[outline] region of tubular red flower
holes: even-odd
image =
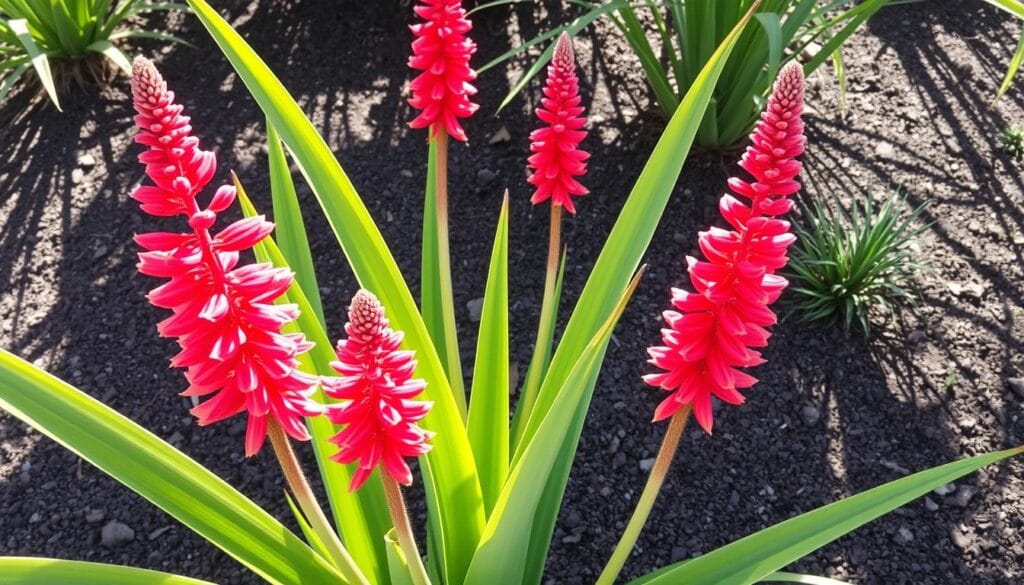
[[[551,198],[553,205],[561,205],[571,213],[576,213],[572,197],[586,195],[589,191],[574,178],[585,174],[587,169],[586,161],[590,155],[578,147],[588,133],[582,129],[585,124],[584,111],[579,94],[579,84],[575,69],[575,60],[571,38],[563,31],[557,42],[551,63],[548,67],[546,84],[543,90],[542,107],[536,110],[537,117],[545,124],[532,132],[530,149],[534,154],[529,157],[528,165],[533,171],[528,181],[537,187],[530,201],[536,205]]]
[[[198,139],[192,136],[190,122],[152,62],[140,57],[133,64],[132,90],[139,129],[136,141],[150,148],[138,157],[155,185],[138,187],[132,194],[145,212],[159,216],[185,215],[192,230],[187,233],[152,233],[136,235],[135,241],[147,251],[139,254],[141,273],[171,280],[148,293],[149,302],[174,313],[157,326],[162,337],[177,337],[181,350],[170,363],[185,369],[190,386],[182,395],[192,396],[214,395],[192,410],[200,425],[208,425],[247,410],[246,456],[257,454],[266,438],[269,419],[276,421],[289,435],[302,441],[310,438],[302,418],[322,413],[322,407],[310,399],[319,380],[297,370],[297,356],[313,347],[301,334],[281,334],[282,327],[298,316],[296,305],[274,303],[291,284],[292,273],[266,264],[239,265],[239,252],[251,248],[270,233],[274,226],[262,216],[239,220],[215,234],[211,230],[219,213],[230,206],[236,195],[233,187],[221,186],[203,210],[195,197],[211,180],[217,165],[213,152],[200,150]]]
[[[665,371],[643,377],[648,384],[672,392],[655,410],[654,421],[668,418],[689,403],[699,424],[710,434],[713,425],[712,395],[732,405],[745,402],[740,390],[752,387],[757,380],[740,369],[765,362],[756,348],[765,347],[770,334],[767,328],[776,322],[776,316],[768,307],[787,285],[787,281],[774,273],[788,262],[787,249],[796,239],[789,231],[790,223],[775,217],[787,213],[794,204],[786,197],[797,192],[800,186],[795,179],[802,167],[795,158],[804,152],[803,122],[800,117],[803,108],[804,80],[801,66],[793,61],[781,70],[760,120],[739,165],[754,177],[753,183],[733,177],[727,182],[732,192],[750,201],[749,206],[730,194],[721,196],[720,211],[732,229],[713,228],[699,234],[699,245],[707,261],[688,257],[689,274],[694,293],[673,288],[674,309],[663,313],[668,327],[662,330],[664,346],[650,347],[650,363]]]
[[[411,97],[408,103],[421,112],[408,124],[413,128],[430,128],[430,135],[434,136],[443,129],[456,140],[468,141],[459,121],[473,114],[479,107],[468,98],[478,92],[472,84],[477,74],[469,65],[470,56],[476,51],[476,44],[465,35],[473,28],[459,0],[421,0],[422,4],[414,7],[415,13],[425,21],[410,27],[415,37],[412,47],[413,54],[408,63],[411,68],[422,72],[410,82]]]
[[[359,462],[358,468],[350,483],[350,492],[359,489],[378,465],[383,465],[383,471],[400,483],[408,486],[412,480],[411,471],[403,458],[423,455],[432,447],[426,443],[434,434],[415,425],[429,412],[433,402],[411,400],[425,389],[425,381],[411,378],[416,366],[413,352],[399,350],[404,334],[391,330],[383,307],[372,293],[361,289],[352,299],[345,328],[348,338],[339,342],[337,348],[337,361],[330,364],[342,377],[323,378],[322,384],[328,396],[345,402],[328,408],[327,415],[334,424],[346,426],[330,440],[341,449],[332,459],[345,464]]]

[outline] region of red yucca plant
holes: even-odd
[[[193,411],[203,425],[241,413],[247,417],[246,455],[256,455],[268,437],[289,489],[288,500],[303,538],[183,453],[87,395],[6,352],[0,352],[0,406],[54,438],[138,492],[274,585],[474,585],[542,583],[547,553],[578,443],[613,331],[642,275],[639,267],[728,58],[758,1],[702,66],[637,180],[554,345],[565,252],[559,239],[562,208],[573,212],[584,183],[588,154],[579,148],[586,135],[583,100],[571,38],[563,34],[554,45],[527,164],[534,203],[551,202],[551,225],[547,277],[534,353],[512,418],[509,333],[509,199],[506,195],[496,226],[468,400],[464,387],[452,298],[448,235],[447,137],[468,141],[464,125],[474,111],[471,24],[458,0],[430,0],[416,4],[410,94],[414,128],[428,128],[421,292],[419,307],[356,189],[308,118],[240,35],[203,0],[188,1],[268,117],[268,157],[276,227],[259,215],[239,182],[202,194],[217,173],[214,153],[201,149],[190,122],[151,62],[135,62],[132,90],[149,183],[132,193],[147,214],[187,220],[188,231],[139,234],[141,272],[169,280],[148,295],[152,303],[173,313],[157,328],[182,346],[171,365],[186,369],[187,395],[205,398]],[[726,226],[699,234],[704,260],[688,259],[691,290],[675,290],[661,345],[650,349],[655,371],[645,381],[668,392],[653,418],[670,420],[659,455],[623,535],[597,582],[608,585],[617,579],[656,500],[689,413],[710,433],[713,397],[740,404],[776,318],[769,307],[787,284],[777,274],[793,241],[785,215],[797,190],[803,141],[801,68],[790,64],[780,72],[740,166],[753,178],[732,180],[720,206]],[[983,466],[1021,452],[1020,448],[978,456],[921,472],[783,522],[691,560],[663,567],[632,583],[706,585],[809,580],[779,570],[867,521]],[[344,337],[333,352],[287,156],[301,168],[361,287],[349,305]],[[211,585],[197,580],[137,569],[44,559],[0,559],[0,581],[28,585],[41,583]],[[402,488],[422,476],[426,501],[425,560],[405,507]],[[289,439],[310,440],[332,517],[327,519]],[[217,229],[217,220],[237,199],[246,218]]]

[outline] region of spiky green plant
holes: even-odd
[[[1024,159],[1024,126],[1012,126],[1005,129],[1001,135],[1001,147],[1003,151],[1018,161]]]
[[[833,60],[841,91],[845,89],[845,76],[840,48],[847,38],[891,0],[763,0],[757,9],[754,26],[748,27],[739,38],[735,52],[726,65],[698,133],[697,144],[712,149],[733,147],[746,138],[756,122],[771,83],[782,66],[793,59],[807,56],[803,71],[808,75],[829,59]],[[623,35],[642,68],[653,98],[665,118],[670,118],[714,50],[739,20],[754,4],[753,0],[573,0],[586,11],[573,20],[527,41],[497,57],[480,68],[481,73],[528,49],[560,34],[563,30],[575,34],[602,17],[608,18]],[[549,61],[553,50],[549,48],[512,88],[499,107],[504,108]],[[476,10],[519,2],[523,0],[494,0],[480,5]]]
[[[914,276],[926,269],[917,250],[917,239],[930,224],[921,222],[926,203],[907,211],[905,195],[894,191],[877,210],[870,194],[865,194],[846,209],[837,202],[832,207],[819,201],[803,207],[803,220],[794,227],[799,240],[792,249],[788,275],[792,282],[789,294],[791,301],[803,320],[831,326],[842,325],[847,331],[855,322],[866,335],[870,334],[870,314],[875,311],[891,316],[917,298]]]
[[[60,109],[58,88],[65,86],[69,76],[81,80],[83,69],[94,78],[100,78],[106,70],[107,60],[128,74],[132,73],[130,60],[114,43],[119,40],[131,38],[149,38],[184,43],[182,39],[161,31],[122,27],[132,17],[158,11],[188,8],[176,2],[153,2],[132,0],[0,0],[0,103],[30,69],[34,72],[53,104]],[[54,75],[52,64],[71,64],[66,76]],[[99,64],[87,58],[98,54],[104,58]]]

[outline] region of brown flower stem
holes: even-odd
[[[448,135],[444,129],[438,131],[435,138],[437,159],[436,180],[436,208],[438,271],[442,317],[444,332],[446,355],[440,356],[444,363],[451,389],[463,420],[467,418],[467,409],[456,327],[451,269],[449,234],[447,173],[448,163]]]
[[[338,538],[337,534],[331,526],[318,502],[284,431],[276,421],[272,420],[268,424],[268,434],[275,453],[279,461],[286,480],[303,514],[330,554],[334,564],[350,584],[369,585],[369,582]]]
[[[562,206],[552,204],[550,215],[549,242],[545,282],[539,323],[535,345],[523,390],[520,411],[515,418],[515,427],[513,431],[513,447],[518,450],[518,443],[531,415],[551,353],[551,341],[553,337],[554,316],[557,311],[555,290],[559,269],[559,262],[561,243]]]
[[[597,581],[595,585],[612,585],[621,571],[639,536],[647,520],[666,477],[691,411],[691,405],[686,405],[672,416],[667,430],[646,484],[630,520],[612,555]]]
[[[381,476],[388,505],[400,546],[406,558],[406,562],[415,585],[430,585],[430,579],[421,559],[413,534],[400,486],[387,472],[383,472]]]

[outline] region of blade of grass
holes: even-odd
[[[387,556],[388,570],[392,585],[415,585],[396,534],[395,529],[390,529],[384,537]]]
[[[276,226],[275,238],[288,266],[295,274],[295,280],[303,291],[323,329],[327,327],[306,228],[295,187],[280,138],[273,125],[267,122],[268,162],[273,212]]]
[[[644,269],[640,269],[623,292],[612,312],[583,350],[579,359],[573,366],[556,400],[555,405],[538,430],[537,439],[528,446],[522,459],[513,467],[488,524],[467,575],[466,583],[531,583],[524,578],[529,553],[533,516],[543,499],[548,477],[559,458],[565,427],[569,426],[580,403],[586,400],[592,387],[589,382],[600,368],[600,363],[614,328],[640,280]]]
[[[115,64],[127,75],[131,74],[132,68],[130,60],[126,57],[122,51],[106,40],[101,40],[90,44],[86,49],[87,52],[94,52],[102,54]]]
[[[515,48],[506,52],[477,70],[480,74],[488,69],[533,46],[560,35],[563,30],[574,36],[581,30],[589,25],[600,16],[605,15],[627,4],[627,0],[614,0],[614,1],[591,10],[578,17],[568,24],[538,36]],[[518,81],[513,86],[497,108],[498,113],[507,106],[512,100],[549,62],[554,52],[554,44],[550,44]]]
[[[441,296],[441,279],[439,261],[439,248],[438,243],[436,179],[437,175],[437,140],[429,140],[428,158],[424,201],[421,252],[420,308],[426,328],[439,356],[447,356],[447,348]]]
[[[538,324],[539,332],[538,338],[539,342],[535,347],[527,371],[512,422],[511,449],[515,450],[523,431],[523,427],[528,419],[528,397],[536,394],[549,366],[558,314],[557,309],[560,305],[567,254],[567,248],[563,247],[551,302],[552,309],[547,316],[541,315],[542,321]]]
[[[91,585],[213,585],[212,583],[182,576],[131,567],[47,558],[0,557],[0,572],[4,585],[51,585],[60,584]]]
[[[1017,73],[1024,58],[1024,30],[1018,41],[1016,49],[1007,69],[1006,73],[1001,83],[996,96],[993,100],[993,104],[997,101],[1004,95],[1011,85],[1013,80]]]
[[[857,528],[939,487],[993,463],[1024,453],[1024,446],[977,456],[939,466],[907,476],[825,506],[770,527],[697,558],[667,567],[633,581],[629,585],[719,585],[723,583],[746,585],[766,578],[778,570]]]
[[[291,495],[285,490],[284,496],[294,517],[308,544],[327,562],[331,562],[331,556],[323,542],[310,525],[308,521],[296,504]]]
[[[506,190],[495,235],[481,316],[468,419],[468,434],[475,458],[484,499],[485,513],[490,515],[505,483],[509,459],[509,370],[508,231],[508,194]]]
[[[669,81],[665,70],[653,50],[647,37],[646,32],[631,6],[627,3],[618,11],[625,25],[625,36],[633,51],[640,60],[648,82],[651,87],[660,106],[666,117],[671,117],[679,103],[679,99],[673,90]]]
[[[26,52],[31,58],[31,63],[47,94],[58,111],[62,111],[54,84],[48,58],[37,46],[29,30],[26,19],[7,20],[7,24],[24,48]]]
[[[16,68],[16,69],[6,76],[0,79],[0,103],[2,103],[4,99],[13,88],[16,83],[28,70],[32,66],[28,62]]]
[[[785,572],[774,572],[760,582],[765,583],[776,583],[780,582],[795,583],[799,583],[807,585],[850,585],[846,582],[823,577]]]
[[[181,44],[193,48],[196,46],[181,37],[161,31],[149,30],[130,30],[116,32],[110,35],[108,39],[112,41],[123,39],[138,38],[163,41]]]

